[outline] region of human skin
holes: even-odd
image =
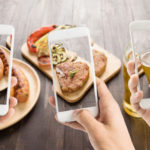
[[[128,74],[130,75],[130,79],[128,85],[131,93],[131,97],[130,100],[131,104],[134,109],[138,114],[140,116],[144,119],[149,126],[150,126],[150,109],[142,109],[139,104],[139,103],[143,97],[143,91],[139,90],[141,91],[138,91],[137,88],[139,82],[139,78],[137,74],[135,74],[135,65],[133,61],[130,61],[127,66]]]
[[[4,116],[0,116],[0,124],[1,124],[5,122],[9,119],[14,115],[15,111],[14,107],[17,105],[17,99],[13,97],[11,97],[10,100],[9,104],[9,108],[8,113]],[[12,77],[11,80],[11,86],[14,87],[17,83],[17,79],[14,77]]]
[[[94,118],[91,113],[90,111],[84,109],[82,110],[75,110],[73,114],[74,119],[76,120],[75,122],[65,123],[59,122],[61,123],[72,128],[86,132],[92,145],[95,150],[127,150],[125,149],[131,150],[135,150],[133,145],[129,134],[125,123],[119,107],[117,103],[112,96],[104,82],[99,79],[97,79],[98,96],[100,97],[99,104],[100,111],[98,117]],[[51,106],[55,107],[55,102],[54,97],[50,97],[49,100],[49,104],[50,102]],[[56,117],[56,121],[57,119],[57,115]]]

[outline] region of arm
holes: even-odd
[[[75,129],[83,131],[87,133],[90,141],[95,150],[126,150],[126,149],[130,150],[134,150],[134,147],[131,140],[126,126],[119,107],[118,105],[109,91],[106,86],[104,82],[98,79],[97,82],[98,91],[98,95],[100,98],[99,104],[100,110],[98,118],[94,118],[90,112],[86,110],[75,110],[73,114],[74,119],[75,117],[76,122],[66,123],[63,124],[65,125]],[[55,107],[55,104],[54,97],[50,97],[49,101],[52,106]],[[56,118],[57,120],[57,115]]]

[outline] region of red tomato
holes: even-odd
[[[51,31],[55,29],[56,27],[56,25],[52,25],[50,26],[42,27],[34,32],[30,34],[30,35],[27,39],[27,45],[30,52],[36,53],[37,52],[36,49],[35,42],[41,37]]]

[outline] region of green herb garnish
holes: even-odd
[[[70,72],[70,77],[73,78],[74,76],[78,71],[79,70],[73,70],[71,71]]]

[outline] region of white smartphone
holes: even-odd
[[[54,31],[49,34],[48,39],[50,56],[51,64],[51,69],[53,76],[53,83],[56,108],[58,120],[62,122],[69,122],[74,121],[72,114],[74,110],[79,109],[86,109],[92,112],[92,113],[95,118],[98,114],[98,100],[96,83],[94,67],[93,58],[90,39],[90,33],[87,27],[78,27],[74,28]],[[78,97],[78,100],[76,102],[70,103],[72,97]],[[88,86],[88,82],[92,82],[90,88],[85,86]],[[65,100],[65,96],[69,98],[70,101]],[[87,72],[87,65],[88,65],[89,69]],[[84,90],[84,94],[82,93]],[[57,93],[59,93],[60,97]],[[86,90],[84,89],[89,88]]]
[[[135,73],[138,74],[138,67],[141,67],[143,70],[145,74],[145,75],[142,79],[142,81],[139,77],[138,91],[139,90],[141,89],[143,92],[143,99],[139,102],[140,106],[144,109],[149,109],[150,107],[150,70],[150,20],[142,20],[140,21],[135,21],[131,22],[129,27],[130,33],[131,43],[133,54],[133,58],[135,62]]]
[[[0,24],[0,116],[5,116],[3,115],[7,114],[9,107],[10,89],[11,82],[12,66],[13,53],[14,43],[14,37],[15,31],[13,27],[9,25],[4,25]],[[8,36],[10,36],[12,40],[11,41],[11,48],[9,51],[6,47],[6,40]]]

